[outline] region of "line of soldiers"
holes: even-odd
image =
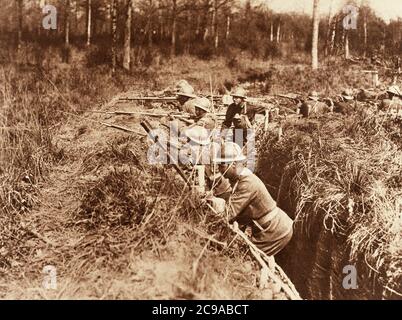
[[[177,147],[181,167],[194,176],[202,174],[206,184],[205,188],[200,188],[199,179],[195,178],[197,190],[204,193],[204,198],[219,214],[225,212],[229,214],[229,222],[234,223],[244,230],[246,226],[250,227],[253,242],[268,255],[272,257],[281,251],[292,238],[293,230],[293,220],[278,207],[266,188],[263,182],[247,168],[249,152],[248,130],[254,128],[256,114],[265,112],[266,107],[248,103],[246,90],[240,87],[235,89],[231,94],[233,102],[228,106],[223,124],[218,128],[218,123],[211,110],[211,102],[206,98],[201,98],[196,96],[192,87],[185,81],[180,81],[173,90],[178,98],[178,108],[182,111],[190,114],[190,121],[175,121],[182,123],[174,125],[170,121],[170,129],[179,136],[180,143]]]
[[[185,81],[180,81],[175,91],[178,97],[180,110],[191,115],[190,120],[176,127],[177,133],[181,133],[185,137],[178,149],[181,165],[188,168],[192,172],[196,169],[202,168],[201,173],[205,178],[208,190],[205,194],[205,198],[217,212],[223,212],[225,208],[229,210],[230,222],[238,224],[244,230],[245,226],[250,226],[253,243],[268,255],[273,257],[279,253],[291,240],[293,233],[293,221],[285,212],[278,207],[262,181],[247,168],[247,157],[244,153],[247,143],[247,130],[253,127],[256,115],[266,108],[248,103],[246,91],[242,88],[235,89],[232,93],[233,103],[229,105],[222,126],[218,128],[216,118],[211,111],[211,104],[209,99],[196,96],[192,87]],[[357,98],[352,90],[344,90],[342,94],[326,103],[320,100],[317,92],[310,93],[307,99],[301,102],[298,106],[299,111],[305,118],[331,112],[336,112],[347,114],[353,109]],[[387,97],[380,102],[379,110],[388,110],[398,106],[398,111],[402,103],[400,99],[401,94],[398,86],[392,86],[387,91]],[[233,129],[241,132],[241,141],[227,141],[226,134]],[[232,133],[232,138],[238,136]],[[199,188],[202,193],[206,190]]]
[[[324,99],[320,98],[317,92],[314,91],[310,93],[306,100],[303,100],[298,103],[297,108],[298,112],[305,118],[313,117],[332,112],[344,114],[350,114],[356,111],[356,102],[369,102],[376,106],[376,111],[390,114],[391,115],[402,116],[402,92],[396,84],[388,88],[385,93],[378,94],[370,91],[362,89],[356,93],[351,89],[346,89],[339,95],[332,99],[328,98]]]

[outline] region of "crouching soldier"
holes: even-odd
[[[332,112],[332,108],[323,102],[321,102],[320,103],[318,94],[316,91],[312,91],[309,96],[307,100],[302,103],[299,108],[299,112],[303,115],[303,118],[308,118],[314,116],[316,116],[327,113]]]
[[[228,202],[232,216],[230,222],[232,223],[236,221],[240,226],[251,226],[252,232],[252,242],[269,256],[273,256],[280,252],[291,240],[293,233],[293,221],[287,214],[278,207],[261,180],[243,165],[246,158],[237,144],[230,142],[226,142],[219,150],[214,160],[223,176],[229,179],[232,189],[232,193]]]
[[[179,150],[179,159],[181,164],[192,170],[193,168],[200,169],[204,176],[196,178],[199,180],[205,180],[206,186],[205,186],[209,191],[210,195],[216,197],[224,199],[229,199],[231,187],[228,180],[222,177],[222,175],[212,163],[213,156],[215,155],[219,146],[217,143],[210,141],[214,132],[200,126],[195,126],[187,129],[183,133],[185,139],[183,147]]]

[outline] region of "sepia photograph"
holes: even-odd
[[[250,315],[255,301],[296,300],[402,300],[402,2],[398,0],[0,0],[0,300],[109,300],[152,301],[146,311],[150,315],[182,317],[196,315]],[[170,304],[175,301],[201,301],[193,307]]]

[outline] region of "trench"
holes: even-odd
[[[384,289],[378,278],[386,276],[370,269],[363,256],[358,256],[354,261],[350,260],[351,249],[347,242],[348,233],[341,234],[324,228],[324,213],[317,212],[312,221],[305,222],[295,218],[297,195],[287,190],[278,193],[281,183],[280,178],[286,169],[286,163],[277,166],[257,160],[257,175],[262,179],[271,195],[277,200],[278,206],[282,209],[294,220],[294,235],[290,243],[275,257],[277,262],[283,269],[294,284],[303,299],[316,300],[366,300],[388,298],[384,294]],[[243,78],[239,78],[240,83],[251,82],[253,93],[261,94],[272,86],[271,80],[272,74],[268,73],[253,74],[246,74]],[[345,279],[350,273],[348,266],[354,267],[356,271],[356,281],[351,283],[350,278]],[[264,149],[258,152],[266,152]],[[307,230],[305,224],[309,226]]]

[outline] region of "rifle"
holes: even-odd
[[[122,96],[124,97],[119,97],[118,101],[140,101],[159,102],[173,102],[177,101],[177,97],[149,97],[131,96]]]
[[[188,187],[191,189],[192,186],[189,180],[186,176],[182,169],[181,169],[171,156],[162,143],[160,143],[159,138],[158,136],[153,136],[151,133],[152,127],[147,120],[145,120],[140,123],[141,125],[147,133],[149,137],[157,143],[162,150],[166,153],[168,157],[170,162],[173,166],[177,172],[183,179]]]
[[[112,124],[103,122],[99,122],[99,124],[101,124],[107,127],[114,128],[125,132],[138,134],[143,136],[145,135],[141,132],[136,131],[128,128]]]
[[[158,102],[173,102],[177,101],[177,96],[171,96],[167,97],[161,96],[154,96],[156,97],[151,96],[147,96],[143,97],[139,96],[132,96],[126,95],[128,96],[123,96],[118,99],[120,101],[137,101]],[[209,98],[207,99],[211,99],[215,102],[219,102],[222,101],[223,96],[217,95],[204,94],[200,94],[199,96]]]
[[[291,100],[297,103],[303,100],[303,99],[302,95],[296,94],[287,94],[289,95],[281,94],[276,94],[275,97],[285,98],[286,99]]]
[[[154,117],[162,117],[171,116],[179,118],[188,119],[190,118],[190,115],[186,114],[172,113],[157,113],[147,112],[127,111],[100,111],[97,110],[93,111],[88,111],[92,113],[97,113],[115,115],[138,115]]]

